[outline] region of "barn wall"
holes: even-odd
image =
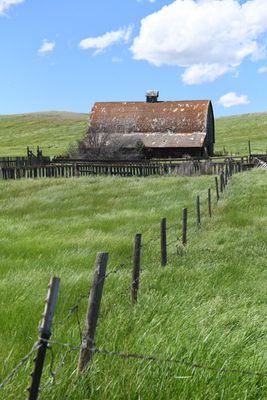
[[[147,154],[148,158],[178,158],[190,156],[191,157],[201,157],[202,155],[202,149],[200,148],[150,148],[148,149],[147,150]]]

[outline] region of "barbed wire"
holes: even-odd
[[[200,369],[207,370],[220,373],[229,374],[246,375],[262,377],[267,377],[267,372],[258,372],[247,370],[234,369],[230,369],[222,367],[220,368],[214,367],[204,364],[196,363],[192,363],[188,361],[181,359],[180,360],[168,357],[169,358],[160,357],[153,355],[147,355],[132,353],[128,353],[117,351],[110,351],[103,348],[98,348],[96,347],[91,350],[96,353],[101,353],[110,356],[116,356],[127,359],[132,358],[147,361],[152,361],[162,363],[172,363],[177,364],[194,369]]]
[[[37,342],[36,342],[30,352],[22,358],[15,368],[11,371],[1,383],[0,385],[0,389],[2,389],[5,385],[13,376],[20,368],[31,356],[32,354],[38,350],[41,345]]]
[[[56,377],[62,368],[63,368],[66,358],[72,351],[77,350],[80,348],[80,344],[79,346],[72,346],[65,351],[61,357],[60,360],[55,368],[54,369],[55,360],[55,356],[54,354],[52,345],[50,343],[52,342],[50,342],[47,347],[50,351],[51,359],[49,367],[49,373],[50,375],[45,384],[43,385],[41,390],[44,390],[48,385],[52,385],[55,381]],[[55,343],[59,345],[59,342]]]
[[[109,356],[114,356],[126,359],[136,359],[146,361],[151,361],[159,363],[169,363],[176,364],[187,367],[193,369],[197,369],[208,370],[214,372],[226,374],[247,375],[252,376],[263,377],[267,377],[267,371],[259,372],[260,371],[245,370],[234,368],[216,367],[208,365],[204,363],[191,362],[184,359],[178,359],[171,357],[158,356],[153,354],[145,354],[131,353],[120,351],[111,351],[104,348],[94,347],[90,350],[94,353],[98,353],[103,354]],[[69,347],[69,351],[77,350],[80,349],[80,345],[76,345],[69,343],[63,343],[56,341],[48,340],[44,340],[50,345],[54,344],[63,347]]]

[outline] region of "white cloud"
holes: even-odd
[[[84,39],[79,43],[79,47],[83,49],[87,49],[92,48],[97,50],[93,54],[98,54],[108,47],[116,43],[121,42],[128,43],[132,33],[133,28],[130,24],[130,26],[121,28],[119,30],[115,31],[108,32],[101,36],[96,37],[92,37]]]
[[[38,50],[38,54],[40,55],[44,55],[48,53],[53,51],[55,47],[55,42],[51,42],[46,39],[45,40],[44,38],[43,43],[39,49]]]
[[[236,0],[175,0],[174,2],[151,14],[142,20],[139,35],[135,38],[131,50],[135,60],[145,60],[156,66],[167,65],[173,65],[185,68],[182,78],[186,84],[194,84],[214,80],[220,76],[238,67],[247,56],[253,61],[265,57],[264,35],[267,31],[267,13],[266,0],[251,0],[241,4]]]
[[[187,70],[180,76],[182,76],[182,80],[187,84],[191,85],[193,84],[197,84],[209,81],[210,82],[214,81],[215,79],[229,71],[231,68],[226,65],[220,64],[195,64],[185,69]]]
[[[10,7],[13,5],[18,4],[23,2],[25,0],[0,0],[0,15],[3,15],[9,8]]]
[[[230,92],[220,97],[219,101],[218,99],[218,104],[219,104],[226,108],[239,105],[249,104],[250,102],[247,95],[239,95],[239,96],[234,92]]]
[[[147,1],[151,3],[155,3],[156,0],[137,0],[137,2],[142,2]]]
[[[261,66],[263,67],[259,67],[257,71],[257,72],[261,74],[262,73],[267,73],[267,66]]]

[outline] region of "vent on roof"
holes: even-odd
[[[159,91],[155,90],[147,90],[145,94],[146,96],[146,102],[149,103],[153,103],[157,102],[158,97],[159,95]]]

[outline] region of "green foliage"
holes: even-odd
[[[266,277],[266,248],[267,204],[266,171],[253,171],[233,176],[217,206],[213,189],[213,218],[209,220],[206,199],[208,186],[214,188],[214,177],[167,177],[133,178],[105,177],[9,181],[0,181],[0,252],[1,256],[0,277],[1,304],[0,325],[0,382],[30,349],[37,337],[37,328],[50,275],[61,276],[61,286],[56,312],[52,339],[73,344],[79,343],[79,331],[75,315],[61,323],[69,308],[82,295],[87,293],[91,278],[91,272],[97,250],[110,252],[108,271],[118,266],[121,260],[127,258],[125,265],[117,274],[112,274],[106,279],[95,345],[112,350],[171,357],[214,367],[258,371],[266,371]],[[76,399],[174,399],[213,400],[266,399],[266,378],[234,374],[228,374],[165,363],[144,362],[95,354],[89,372],[78,378],[75,372],[78,359],[78,351],[68,353],[53,385],[44,386],[39,399]],[[168,267],[160,268],[159,223],[162,216],[167,218],[169,244],[180,234],[181,209],[187,206],[189,222],[188,246],[177,254],[175,243],[170,244]],[[138,304],[133,308],[130,303],[131,256],[134,235],[137,231],[143,233],[142,268]],[[29,361],[0,393],[2,399],[24,398],[33,363]],[[200,193],[202,212],[202,224],[199,230],[195,227],[195,195]],[[55,369],[66,349],[54,345]],[[46,382],[49,376],[50,357],[49,352],[42,381]],[[79,305],[79,315],[83,322],[86,308],[86,298]],[[154,237],[155,241],[145,246]]]
[[[86,130],[88,115],[84,114],[61,112],[46,112],[42,113],[33,113],[17,115],[0,116],[0,156],[25,156],[27,145],[35,152],[38,145],[43,149],[43,155],[53,156],[66,154],[69,144],[74,141],[81,139],[84,135]]]

